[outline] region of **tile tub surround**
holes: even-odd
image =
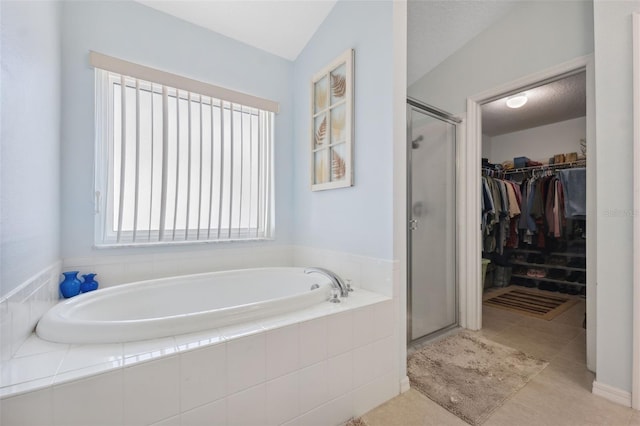
[[[398,261],[379,259],[330,250],[304,246],[294,246],[292,255],[293,259],[293,266],[303,267],[308,266],[322,266],[336,273],[344,279],[351,280],[353,286],[384,295],[390,297],[394,296],[393,280],[395,271],[399,270],[400,265]],[[400,293],[395,292],[396,296]]]
[[[167,251],[153,254],[132,253],[124,255],[115,253],[110,249],[97,250],[94,256],[65,258],[63,262],[63,270],[76,270],[97,272],[96,280],[100,283],[100,288],[109,287],[132,282],[183,275],[238,269],[265,267],[271,267],[292,266],[292,246],[245,247],[230,247],[228,243],[217,243],[220,247],[225,245],[224,249],[206,250],[193,250],[187,249]]]
[[[295,266],[299,267],[312,266],[324,267],[333,271],[343,278],[351,280],[353,286],[391,297],[393,293],[393,278],[394,270],[399,268],[398,261],[379,259],[335,251],[304,246],[284,246],[229,248],[224,250],[198,251],[189,250],[173,253],[118,255],[102,255],[90,257],[65,258],[63,266],[64,270],[95,271],[101,288],[137,281],[173,276],[246,268]]]
[[[355,415],[360,415],[399,393],[397,349],[398,337],[394,329],[394,301],[386,297],[359,289],[340,304],[325,303],[304,311],[205,332],[148,341],[110,345],[64,345],[45,342],[32,335],[22,346],[11,361],[4,364],[0,400],[0,424],[83,424],[252,424],[277,425],[338,424]]]
[[[0,361],[9,360],[16,352],[33,331],[40,317],[51,307],[59,301],[59,291],[58,287],[61,280],[61,272],[62,262],[55,262],[34,276],[27,280],[0,300]]]

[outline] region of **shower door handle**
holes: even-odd
[[[418,220],[416,219],[412,219],[410,220],[409,221],[409,230],[414,231],[418,229]]]
[[[424,212],[424,203],[421,201],[414,203],[412,207],[412,215],[415,217],[419,217],[423,216]]]

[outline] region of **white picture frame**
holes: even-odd
[[[354,49],[348,49],[329,64],[313,76],[311,81],[310,166],[310,176],[311,190],[316,191],[348,187],[353,186],[353,150],[354,58]]]

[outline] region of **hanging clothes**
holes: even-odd
[[[516,248],[522,243],[541,248],[547,247],[547,238],[562,238],[565,232],[566,218],[570,216],[567,210],[567,193],[561,178],[562,174],[548,171],[535,171],[520,183],[509,180],[499,179],[489,176],[482,176],[482,214],[483,250],[486,254],[491,253],[503,254],[505,248]]]
[[[506,247],[513,243],[512,233],[515,228],[512,224],[520,214],[520,200],[522,199],[519,187],[511,182],[487,176],[482,177],[482,195],[481,199],[482,211],[483,249],[484,253],[494,253],[503,254],[504,247]]]
[[[586,217],[586,168],[572,168],[559,170],[559,176],[562,182],[565,197],[564,200],[566,218],[585,219]]]

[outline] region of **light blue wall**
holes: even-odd
[[[633,216],[633,145],[632,54],[632,12],[640,12],[640,1],[596,1],[594,5],[595,62],[596,93],[597,181],[598,224],[597,241],[598,245],[597,274],[597,382],[631,392],[633,312],[632,302],[633,298]]]
[[[59,160],[60,138],[60,4],[56,2],[26,2],[2,1],[1,6],[1,41],[2,63],[0,80],[2,95],[1,99],[0,202],[0,297],[7,293],[60,258],[60,164]]]
[[[292,94],[291,83],[294,68],[291,62],[131,1],[70,1],[64,3],[62,33],[63,92],[62,103],[62,217],[62,253],[64,257],[106,256],[110,254],[143,253],[189,250],[211,250],[224,249],[228,244],[181,247],[98,250],[92,249],[94,231],[93,200],[94,121],[94,72],[88,63],[88,54],[91,50],[258,96],[278,101],[281,111],[276,117],[275,134],[276,244],[290,243],[292,225],[291,172]]]
[[[294,71],[294,100],[293,189],[295,232],[296,244],[392,260],[393,252],[393,185],[392,92],[393,86],[392,41],[392,1],[345,1],[338,2],[295,62]],[[310,191],[310,83],[312,76],[348,48],[355,48],[355,96],[354,187],[315,192]]]
[[[414,84],[409,87],[408,94],[423,101],[455,114],[466,111],[466,98],[499,85],[547,68],[580,56],[588,55],[593,52],[593,7],[591,1],[535,1],[520,1],[513,11],[474,38]],[[425,52],[428,52],[429,40],[425,40]]]

